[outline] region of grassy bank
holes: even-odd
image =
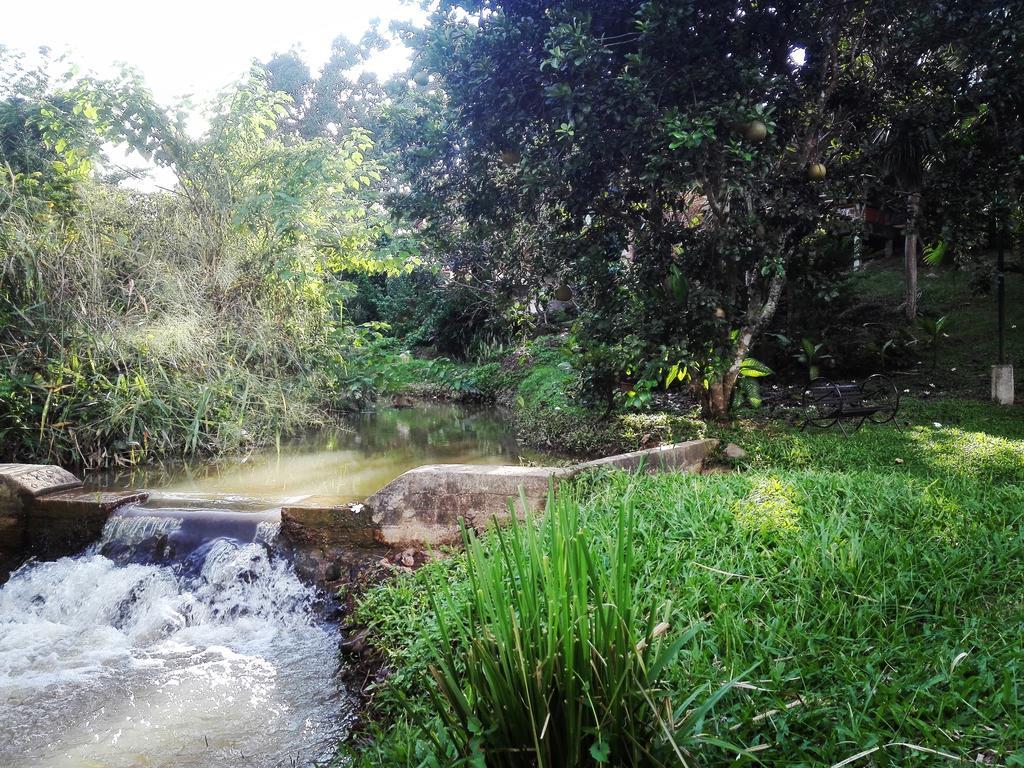
[[[299,287],[268,275],[256,242],[233,229],[212,233],[179,197],[168,194],[140,195],[92,182],[79,188],[82,210],[64,218],[7,211],[0,218],[0,461],[35,461],[90,468],[122,466],[150,461],[238,452],[323,423],[333,407],[351,404],[344,359],[357,332],[333,321],[332,309],[318,281]]]
[[[1024,675],[1022,579],[1024,568],[1024,413],[973,402],[911,403],[907,429],[868,428],[847,439],[835,433],[800,433],[779,424],[770,430],[737,426],[725,434],[749,450],[744,472],[705,476],[673,475],[641,477],[611,474],[581,479],[560,493],[579,512],[579,525],[597,550],[616,537],[617,510],[624,502],[633,508],[637,595],[654,596],[670,624],[669,640],[697,628],[666,672],[668,697],[680,704],[693,693],[702,701],[726,684],[733,684],[690,740],[694,763],[706,765],[934,765],[959,760],[999,765],[1024,765],[1024,723],[1019,716]],[[374,695],[377,726],[357,748],[356,765],[439,765],[425,730],[443,732],[429,703],[430,666],[440,642],[437,616],[427,596],[437,594],[445,624],[464,612],[470,597],[465,557],[457,554],[369,591],[359,609],[393,673]],[[718,741],[741,751],[738,757]]]
[[[929,318],[947,317],[947,322],[933,350],[929,336],[921,327],[899,329],[905,322],[899,319],[895,309],[902,301],[902,259],[871,262],[866,269],[848,277],[847,288],[860,302],[879,307],[880,313],[897,315],[891,337],[905,345],[904,365],[900,366],[898,377],[905,387],[932,395],[946,393],[953,396],[987,398],[990,391],[990,367],[996,362],[998,352],[997,307],[992,282],[950,267],[923,269],[920,278],[920,313]],[[1010,271],[1005,278],[1006,305],[1005,354],[1008,362],[1024,361],[1024,275]],[[847,329],[836,327],[836,334],[848,333]]]

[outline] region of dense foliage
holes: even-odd
[[[397,168],[411,184],[393,203],[422,224],[421,239],[462,284],[473,285],[498,310],[517,303],[539,318],[550,299],[572,296],[581,313],[576,327],[586,394],[604,402],[622,378],[647,385],[687,384],[714,416],[726,413],[755,342],[770,327],[781,302],[789,317],[833,300],[838,276],[853,263],[860,203],[909,212],[907,314],[912,324],[917,315],[917,233],[923,226],[932,245],[948,241],[963,260],[980,260],[995,227],[1005,228],[1020,212],[1019,65],[1022,40],[1020,13],[998,2],[942,7],[914,1],[891,4],[601,2],[566,2],[452,2],[439,5],[426,28],[406,35],[417,52],[411,91],[389,107],[386,142],[398,148]],[[979,173],[957,191],[964,167]]]
[[[783,8],[752,6],[739,15],[729,5],[697,3],[602,3],[598,7],[525,3],[442,5],[418,43],[418,63],[438,81],[407,117],[421,127],[403,153],[416,193],[403,202],[412,212],[430,218],[430,228],[446,249],[464,252],[468,280],[504,281],[504,292],[542,299],[545,285],[568,284],[583,310],[581,333],[594,389],[608,391],[617,377],[644,363],[653,363],[659,380],[689,379],[709,410],[724,415],[736,380],[756,336],[774,316],[789,267],[833,208],[823,183],[807,177],[813,162],[843,162],[844,113],[854,106],[841,99],[842,89],[862,51],[852,38],[864,22],[860,13],[793,2]]]
[[[573,392],[588,406],[649,408],[655,389],[686,388],[709,416],[723,417],[738,401],[761,402],[756,381],[771,371],[751,354],[793,370],[805,347],[832,361],[821,337],[836,316],[846,319],[844,363],[911,359],[919,337],[918,240],[929,258],[972,267],[982,286],[994,268],[988,249],[1020,240],[1024,159],[1020,88],[1024,20],[1016,7],[993,1],[939,7],[919,0],[834,7],[794,0],[772,5],[686,2],[439,3],[424,27],[399,30],[415,54],[410,75],[382,83],[359,69],[386,43],[375,29],[356,45],[338,38],[326,67],[315,75],[294,51],[276,56],[221,94],[200,137],[187,131],[188,109],[163,109],[130,70],[108,82],[27,64],[3,49],[0,117],[4,378],[6,456],[38,455],[76,463],[132,461],[167,453],[237,447],[317,419],[325,406],[370,401],[381,380],[366,334],[396,336],[404,347],[461,359],[493,359],[541,334],[567,330]],[[864,203],[907,220],[905,329],[842,302],[842,279],[865,235],[855,211]],[[176,184],[164,193],[133,194],[122,187],[134,174],[104,160],[105,141],[131,148],[174,172]]]
[[[342,302],[348,291],[344,272],[398,268],[404,255],[378,246],[386,218],[371,193],[381,174],[368,155],[373,145],[365,129],[355,128],[337,139],[289,139],[279,126],[287,116],[287,96],[270,91],[260,70],[225,92],[213,109],[206,133],[193,139],[184,128],[184,118],[160,107],[131,72],[112,82],[70,77],[52,82],[45,68],[25,70],[16,56],[6,57],[0,119],[5,177],[0,206],[0,317],[3,321],[0,430],[4,459],[29,458],[94,466],[240,448],[322,420],[326,409],[340,404],[354,331],[343,323]],[[96,177],[104,162],[98,150],[104,139],[126,142],[174,171],[179,183],[172,192],[132,193]]]

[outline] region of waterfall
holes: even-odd
[[[0,764],[6,768],[66,768],[93,765],[113,768],[142,765],[182,768],[224,766],[310,766],[327,762],[346,730],[350,707],[338,684],[332,682],[336,666],[337,630],[322,619],[317,592],[297,579],[288,561],[273,548],[279,525],[270,514],[134,508],[109,520],[101,540],[78,557],[24,565],[0,591]]]

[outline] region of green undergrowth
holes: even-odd
[[[662,710],[666,672],[689,635],[667,643],[659,594],[637,591],[635,549],[632,545],[634,507],[627,501],[617,505],[615,533],[598,543],[581,524],[579,505],[566,496],[554,499],[539,525],[513,522],[486,544],[470,531],[466,536],[466,564],[471,596],[467,606],[460,595],[452,607],[441,598],[434,603],[442,638],[431,671],[440,692],[432,698],[432,712],[445,726],[426,729],[436,755],[450,761],[513,768],[523,764],[525,755],[536,768],[571,768],[599,761],[615,765],[672,766],[695,741],[715,696],[695,696],[700,705],[668,714]]]
[[[49,462],[67,466],[93,468],[125,465],[185,456],[208,456],[242,451],[327,422],[329,377],[299,362],[273,359],[286,345],[275,341],[275,327],[252,316],[247,328],[215,328],[215,317],[182,314],[176,319],[134,328],[111,324],[103,334],[82,328],[43,334],[38,342],[7,327],[0,330],[0,460]]]
[[[907,325],[897,313],[891,339],[908,344],[897,379],[915,393],[928,391],[986,399],[990,390],[990,367],[997,361],[998,351],[997,305],[992,276],[983,277],[948,266],[921,269],[919,280],[919,312],[922,318],[948,318],[933,350],[928,332],[919,324]],[[859,302],[878,306],[883,313],[903,302],[903,266],[900,258],[870,263],[867,269],[851,274],[846,283]],[[1008,272],[1005,281],[1005,302],[1004,354],[1008,362],[1020,363],[1024,358],[1024,279],[1019,272]],[[849,334],[850,328],[836,327],[836,334]],[[831,340],[825,339],[825,352],[832,351]],[[880,321],[886,318],[880,315],[871,320]],[[875,369],[882,368],[880,360],[875,363]]]
[[[401,349],[395,340],[383,340],[371,363],[353,377],[370,377],[369,386],[386,395],[406,395],[492,402],[503,408],[524,445],[578,457],[600,456],[634,450],[662,443],[706,437],[707,429],[696,413],[685,415],[660,412],[615,412],[604,414],[582,406],[576,396],[579,383],[578,372],[571,366],[573,357],[559,336],[539,338],[496,360],[485,360],[475,363],[456,362],[445,358],[422,360]]]
[[[678,705],[698,690],[703,698],[731,683],[691,746],[695,765],[859,766],[936,765],[958,762],[1024,766],[1024,647],[1024,423],[1019,409],[1002,410],[976,402],[909,403],[905,430],[866,428],[847,439],[839,433],[801,433],[783,425],[739,424],[726,434],[747,448],[746,471],[711,475],[588,475],[560,488],[560,503],[571,505],[596,552],[615,542],[622,504],[632,508],[636,595],[656,596],[671,627],[667,642],[695,630],[665,674],[667,697]],[[358,608],[393,674],[375,691],[373,727],[351,748],[356,766],[446,765],[424,731],[446,732],[429,704],[429,669],[442,638],[428,594],[437,594],[446,625],[468,614],[469,587],[464,554],[456,554],[369,590]],[[744,751],[740,756],[712,743],[729,743]],[[483,547],[497,553],[493,533]]]
[[[543,361],[531,368],[528,374],[518,381],[507,397],[514,402],[513,414],[517,431],[535,444],[581,456],[610,454],[635,450],[650,445],[705,437],[706,427],[695,415],[689,417],[659,412],[644,413],[640,412],[601,414],[580,406],[574,397],[578,378],[563,356],[561,362]]]

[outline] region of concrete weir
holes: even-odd
[[[698,472],[719,441],[711,439],[686,442],[612,456],[567,467],[545,467],[444,464],[422,466],[404,473],[360,504],[331,504],[328,500],[313,498],[282,508],[282,531],[293,547],[300,574],[319,582],[338,579],[340,563],[353,560],[353,546],[381,550],[432,547],[457,544],[461,539],[460,520],[479,531],[493,520],[503,521],[514,508],[519,516],[544,509],[549,490],[563,480],[586,471],[606,469]]]
[[[460,521],[480,530],[492,521],[543,510],[550,488],[581,472],[605,469],[660,471],[699,471],[719,441],[697,440],[628,453],[565,467],[543,467],[448,464],[427,465],[405,472],[361,503],[339,503],[328,498],[314,497],[281,508],[281,532],[292,551],[299,575],[322,584],[345,578],[344,569],[356,567],[389,551],[457,544],[461,538]],[[76,477],[60,467],[40,465],[0,464],[0,584],[15,567],[29,558],[53,559],[73,554],[98,539],[110,514],[122,505],[147,500],[144,492],[87,491]]]
[[[74,554],[98,538],[110,513],[124,504],[145,500],[147,494],[140,492],[89,491],[82,488],[82,481],[60,467],[48,465],[0,464],[0,583],[6,580],[9,573],[28,558],[53,559]]]

